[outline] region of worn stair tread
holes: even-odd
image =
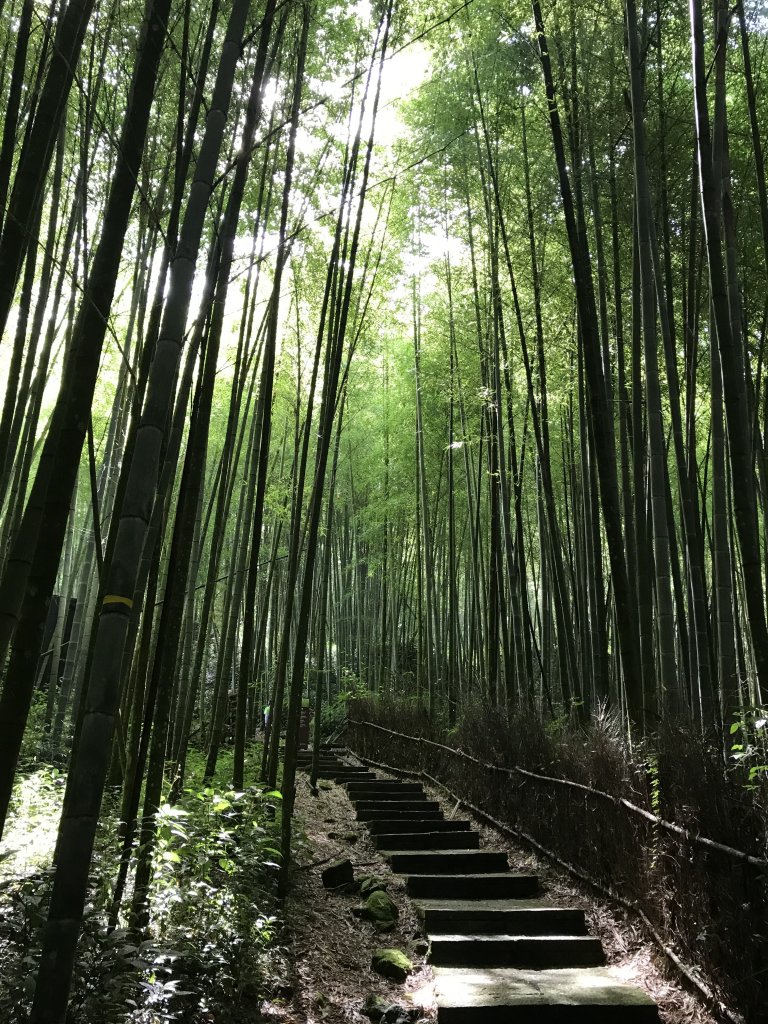
[[[331,770],[342,771],[359,779],[363,782],[368,782],[375,781],[375,776],[367,771],[350,765],[320,762],[318,766],[320,770]],[[304,760],[298,762],[299,766],[304,767],[312,767],[312,759]]]
[[[400,800],[407,799],[425,799],[426,795],[421,787],[402,789],[398,789],[378,786],[375,782],[369,782],[365,780],[351,781],[346,784],[349,797],[353,802],[362,799]]]
[[[415,851],[400,849],[386,851],[384,855],[394,873],[407,874],[452,874],[499,873],[508,868],[507,854],[503,851],[485,850],[467,850]]]
[[[372,821],[368,823],[369,830],[373,836],[395,833],[405,833],[414,834],[420,832],[434,833],[439,832],[462,832],[471,830],[471,823],[467,821],[459,821],[440,818],[402,818],[394,817]]]
[[[433,805],[440,807],[436,800],[428,800],[417,793],[405,794],[401,797],[391,794],[385,801],[378,797],[374,798],[370,796],[351,798],[352,806],[357,810],[361,809],[383,811],[391,810],[414,811],[427,807],[431,810]]]
[[[577,967],[588,968],[603,965],[606,959],[600,939],[589,935],[535,935],[464,933],[435,935],[431,937],[431,960],[434,965],[493,967],[512,967],[544,969]]]
[[[324,752],[321,752],[319,760],[327,763],[343,763],[343,758],[335,755]],[[297,760],[312,760],[313,756],[312,751],[308,751],[300,751],[297,755]]]
[[[364,800],[375,800],[384,803],[395,801],[415,801],[427,799],[427,795],[422,791],[416,790],[407,790],[403,791],[372,788],[364,782],[352,782],[347,784],[349,798],[354,803]],[[359,788],[354,788],[350,791],[350,786]]]
[[[344,763],[342,758],[340,757],[324,753],[320,753],[320,761],[328,763]],[[312,760],[314,754],[310,751],[300,751],[297,755],[297,760],[302,761]]]
[[[376,790],[367,782],[347,782],[347,792],[350,800],[354,803],[360,800],[380,800],[383,804],[393,800],[426,800],[428,795],[422,790]]]
[[[426,795],[417,793],[397,794],[383,794],[366,793],[350,795],[350,801],[357,809],[362,805],[375,805],[383,810],[391,809],[402,805],[409,810],[417,810],[422,806],[435,804],[439,806],[436,801],[429,799]]]
[[[343,777],[346,782],[360,778],[359,773],[354,773],[343,767],[339,768],[321,768],[319,770],[320,775],[322,773]],[[311,770],[311,765],[301,766],[301,767],[308,771]]]
[[[322,772],[317,775],[317,778],[329,779],[333,782],[336,782],[337,785],[343,785],[346,780],[346,776],[342,775],[336,775],[329,772],[329,773],[325,775]]]
[[[584,914],[583,908],[565,907],[541,897],[506,898],[501,900],[468,897],[447,902],[442,898],[417,898],[413,900],[416,910],[421,914],[429,913],[452,914],[471,913],[479,918],[485,915],[489,917],[502,913],[517,912],[545,912]],[[506,872],[499,873],[497,877],[513,877],[530,879],[538,877],[525,873]],[[482,878],[489,878],[487,874]]]
[[[434,821],[443,820],[443,815],[438,805],[434,804],[429,806],[416,809],[390,808],[383,809],[379,807],[371,808],[366,808],[358,806],[356,816],[357,820],[366,824],[396,818],[403,821],[420,821],[431,817]]]
[[[381,812],[388,816],[397,811],[406,811],[420,814],[427,811],[439,810],[439,804],[435,801],[430,801],[425,799],[384,801],[367,799],[355,802],[355,808],[357,812],[364,811],[374,811]]]
[[[468,830],[463,831],[436,831],[398,832],[390,834],[378,834],[374,836],[374,842],[377,849],[384,851],[392,849],[412,851],[442,851],[455,849],[467,850],[479,848],[479,833]]]
[[[479,898],[492,901],[535,896],[539,890],[539,880],[537,876],[526,873],[498,872],[447,874],[411,874],[406,879],[406,887],[410,896],[416,899],[440,899],[444,904],[451,905],[454,900],[458,901],[473,898]]]
[[[428,935],[452,934],[458,931],[494,935],[502,934],[533,935],[555,934],[580,935],[588,934],[584,909],[561,907],[538,899],[522,898],[506,898],[498,900],[467,899],[463,900],[427,899],[414,899],[415,910],[423,922]]]
[[[547,1024],[561,1021],[609,1021],[615,1024],[658,1021],[658,1011],[652,1000],[640,989],[621,980],[612,968],[561,968],[542,970],[510,968],[448,968],[434,967],[439,1024],[471,1024],[475,1022],[513,1024]]]
[[[390,791],[393,793],[424,793],[424,786],[419,782],[392,782],[388,779],[384,778],[378,778],[371,782],[360,782],[360,786],[364,786],[369,790],[377,790],[386,793]],[[355,793],[357,787],[355,783],[350,782],[348,789],[350,793]]]

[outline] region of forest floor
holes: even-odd
[[[285,955],[284,980],[274,990],[284,995],[264,1004],[264,1020],[270,1024],[367,1024],[361,1006],[371,992],[405,1007],[421,1007],[423,1021],[434,1021],[436,1014],[432,972],[418,944],[421,938],[418,921],[400,880],[394,876],[372,844],[366,827],[355,820],[353,809],[343,788],[332,783],[315,798],[311,796],[306,776],[300,776],[296,805],[297,826],[303,833],[296,846],[292,888],[284,909],[285,930],[281,942]],[[472,825],[482,833],[484,846],[507,850],[514,870],[539,874],[544,897],[559,905],[584,907],[590,930],[601,938],[609,963],[627,983],[639,985],[658,1003],[662,1024],[717,1024],[697,996],[685,989],[637,922],[620,907],[606,905],[566,874],[476,819]],[[320,873],[332,860],[349,856],[357,873],[372,873],[393,878],[387,889],[401,911],[396,930],[388,935],[378,935],[371,924],[354,916],[352,911],[360,902],[358,895],[324,890]],[[388,982],[372,972],[370,965],[372,951],[381,946],[401,948],[414,964],[414,972],[403,986]],[[439,801],[447,817],[456,809],[441,791],[425,786],[430,798]]]

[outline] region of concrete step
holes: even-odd
[[[444,874],[412,874],[405,880],[408,894],[417,899],[430,899],[446,901],[474,899],[491,900],[503,900],[536,896],[539,890],[538,876],[505,871],[479,874],[460,874],[456,875]]]
[[[443,820],[443,815],[437,802],[429,801],[424,801],[418,804],[411,803],[411,802],[400,804],[392,802],[385,805],[376,802],[366,805],[362,803],[357,805],[356,812],[356,817],[358,821],[370,823],[375,822],[397,820],[407,822],[418,822],[428,819],[439,821]]]
[[[329,780],[335,782],[338,786],[343,786],[347,779],[343,774],[337,774],[331,773],[323,774],[318,774],[318,779],[323,780]]]
[[[369,831],[374,835],[383,835],[392,833],[443,832],[461,832],[470,830],[472,824],[468,821],[462,821],[430,818],[418,819],[393,817],[387,819],[370,821],[368,825]]]
[[[642,990],[624,983],[611,968],[537,970],[506,968],[479,970],[475,968],[436,968],[435,973],[439,1024],[658,1024],[658,1009]]]
[[[386,781],[378,779],[370,782],[350,782],[347,787],[350,798],[358,797],[362,794],[371,794],[382,795],[390,793],[395,794],[411,794],[424,795],[423,787],[417,783],[403,783]]]
[[[511,934],[532,936],[537,935],[584,935],[588,933],[583,909],[557,907],[539,900],[522,899],[512,900],[491,900],[471,899],[466,901],[422,900],[416,902],[416,910],[423,922],[425,932],[431,936],[443,934],[469,933],[490,935]]]
[[[424,874],[428,875],[441,874],[469,874],[502,872],[508,869],[507,853],[501,851],[483,850],[455,851],[451,850],[435,852],[412,852],[405,850],[395,850],[386,852],[386,857],[393,872],[400,874]]]
[[[348,768],[354,772],[368,772],[368,770],[357,766],[346,765],[343,761],[333,758],[321,758],[319,762],[320,767],[343,768]],[[311,766],[312,762],[312,756],[298,757],[297,764],[302,767],[307,766]]]
[[[461,849],[474,850],[479,848],[479,833],[466,830],[464,831],[422,832],[382,834],[377,835],[374,840],[376,848],[383,851],[390,850],[456,850]]]
[[[600,940],[592,936],[571,936],[549,935],[545,936],[466,934],[445,934],[431,937],[430,958],[433,965],[463,967],[514,967],[539,969],[581,967],[594,967],[604,964],[605,958]]]
[[[386,806],[394,802],[415,802],[428,800],[428,797],[422,792],[407,792],[401,793],[394,791],[382,791],[365,789],[361,791],[349,794],[349,798],[354,805],[364,802],[379,802]],[[356,785],[359,783],[353,782],[346,785]]]
[[[418,812],[429,809],[439,809],[439,804],[417,794],[407,795],[408,799],[395,798],[389,799],[367,797],[352,801],[357,811],[364,810],[379,810],[391,816],[390,812],[397,811],[411,811]]]
[[[338,759],[343,756],[347,756],[348,752],[340,749],[336,749],[332,750],[321,746],[320,751],[320,756],[323,758],[334,758]],[[312,747],[303,747],[297,753],[297,757],[311,757],[314,751],[313,751]],[[285,748],[281,747],[281,754]]]
[[[319,773],[330,773],[334,774],[343,773],[347,774],[351,780],[360,780],[365,781],[365,777],[361,777],[359,772],[348,772],[347,768],[342,764],[335,765],[331,764],[319,764],[318,769]],[[311,762],[297,764],[298,771],[310,772],[312,767]]]

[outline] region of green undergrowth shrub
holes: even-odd
[[[279,857],[278,838],[275,834],[275,806],[280,794],[255,788],[244,791],[207,787],[186,790],[177,805],[164,804],[160,811],[156,865],[151,898],[153,932],[158,938],[150,977],[143,983],[149,1003],[176,1011],[171,1020],[198,1020],[198,1015],[235,1008],[244,1001],[255,1006],[263,994],[272,947],[277,933],[275,886]]]
[[[431,721],[424,709],[409,702],[365,699],[356,702],[349,720],[372,722],[402,736],[352,723],[347,741],[355,751],[377,761],[430,775],[456,794],[576,868],[604,890],[615,892],[646,915],[659,935],[689,964],[724,1003],[751,1022],[764,1019],[768,956],[768,871],[714,847],[706,848],[689,837],[700,835],[764,861],[768,856],[768,780],[766,748],[768,717],[763,709],[748,709],[733,722],[728,738],[703,735],[690,720],[666,721],[656,734],[630,745],[618,715],[602,711],[586,721],[549,717],[532,711],[511,713],[479,702],[468,702],[451,728],[442,712]],[[573,781],[615,799],[514,772],[515,766],[542,776]],[[630,810],[617,797],[687,831],[683,836]],[[447,750],[403,737],[421,737],[452,748]],[[486,764],[477,764],[451,751],[464,752]]]
[[[79,947],[68,1024],[155,1024],[174,1021],[186,1024],[225,1020],[230,1024],[259,1020],[259,1007],[269,983],[272,961],[280,956],[276,887],[279,852],[279,794],[258,786],[235,792],[224,780],[231,778],[231,752],[224,752],[214,781],[202,784],[203,754],[191,751],[189,783],[175,804],[165,803],[160,810],[151,898],[151,924],[147,935],[132,935],[124,917],[111,932],[107,923],[118,857],[117,798],[107,794],[92,866],[89,897]],[[50,849],[46,864],[37,865],[25,875],[9,874],[0,884],[0,1021],[16,1024],[27,1020],[53,877]],[[262,751],[249,750],[250,778]],[[122,907],[130,908],[130,881]]]

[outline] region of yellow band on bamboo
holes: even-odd
[[[106,595],[103,601],[103,605],[114,604],[124,604],[129,608],[133,608],[133,600],[129,598],[118,595]]]

